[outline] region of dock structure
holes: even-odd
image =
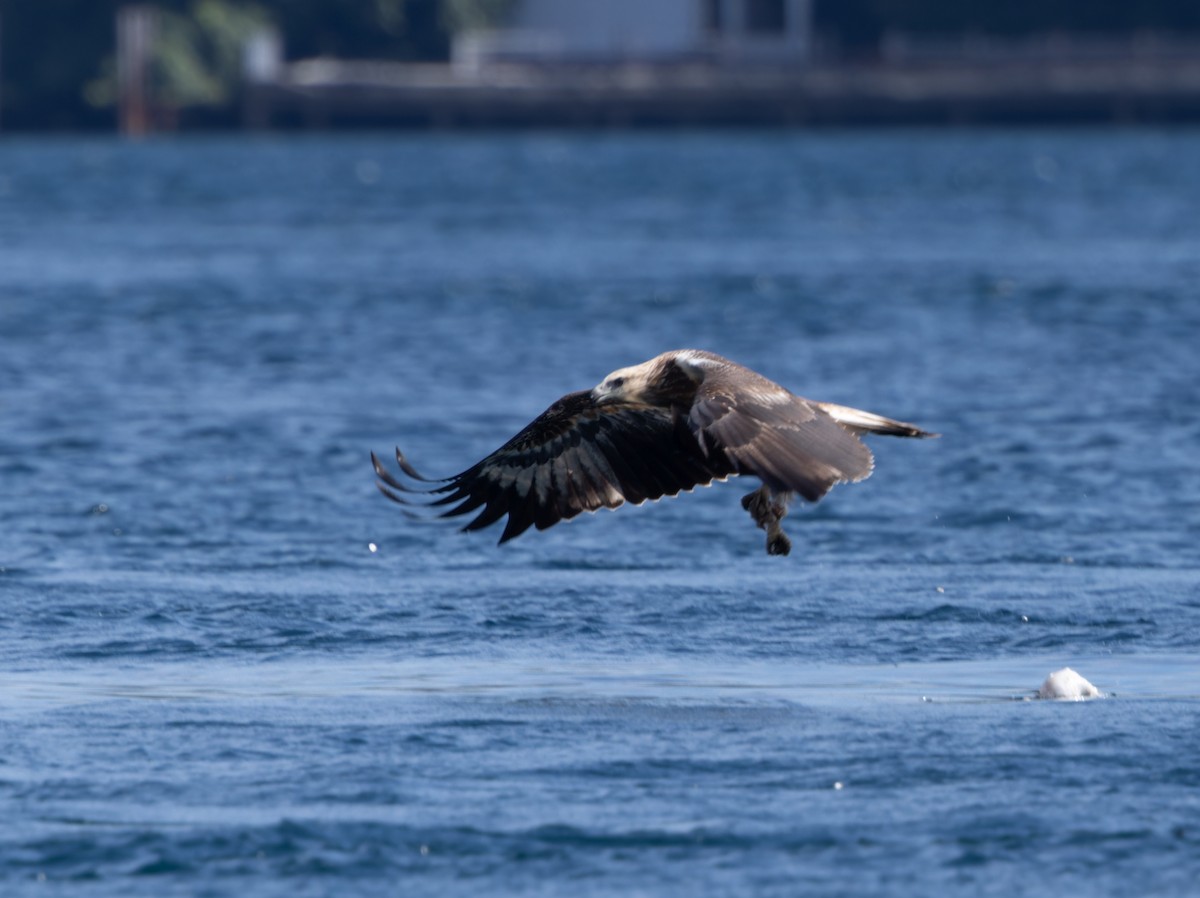
[[[709,61],[582,63],[497,62],[481,67],[319,59],[280,64],[273,76],[247,83],[248,109],[254,110],[253,126],[321,126],[360,124],[426,127],[808,125],[1200,121],[1200,53],[1131,55],[1115,58],[1053,58],[903,59],[866,64],[722,65]]]
[[[885,34],[868,58],[843,55],[814,29],[814,0],[609,0],[510,0],[505,14],[487,29],[456,33],[450,60],[438,63],[316,58],[287,61],[279,27],[265,23],[242,41],[241,122],[248,129],[345,126],[439,128],[534,127],[772,126],[1200,122],[1200,37],[1182,32],[1133,32],[1105,37],[1055,32],[1009,39],[976,35]],[[180,110],[157,106],[152,71],[159,16],[149,2],[120,7],[117,20],[119,119],[122,133],[137,136],[164,122],[175,124]]]
[[[457,33],[448,64],[410,64],[316,59],[276,66],[277,77],[257,80],[253,104],[260,122],[289,121],[317,125],[358,122],[444,127],[527,126],[779,125],[1151,121],[1200,119],[1200,41],[1185,35],[1148,32],[1107,37],[1052,33],[1007,40],[967,34],[943,36],[889,32],[870,61],[848,59],[822,44],[814,26],[815,0],[606,0],[513,0],[489,29]]]

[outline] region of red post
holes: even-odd
[[[117,16],[117,59],[119,126],[122,134],[135,137],[147,134],[152,124],[149,108],[149,64],[155,29],[154,9],[146,6],[127,6],[119,8]]]

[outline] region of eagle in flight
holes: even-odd
[[[401,504],[443,508],[443,518],[479,513],[462,528],[465,532],[484,528],[508,516],[499,542],[506,542],[534,526],[540,531],[583,512],[658,499],[736,475],[756,476],[763,484],[742,499],[742,505],[765,533],[768,554],[787,555],[792,544],[780,525],[794,494],[816,503],[835,483],[860,481],[871,475],[874,457],[859,437],[866,433],[922,438],[937,436],[916,426],[853,408],[802,398],[755,372],[709,351],[669,351],[641,364],[613,371],[597,387],[563,396],[503,446],[461,473],[442,480],[427,480],[396,450],[398,467],[413,483],[405,482],[387,470],[373,452],[371,456],[383,495]]]

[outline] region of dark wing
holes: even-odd
[[[873,467],[872,453],[856,435],[813,402],[797,396],[748,369],[732,364],[706,369],[689,414],[690,423],[709,458],[722,454],[737,473],[757,476],[774,491],[795,491],[810,501],[817,501],[837,482],[860,480],[870,475]]]
[[[509,516],[499,542],[506,542],[534,525],[540,530],[585,511],[617,507],[627,501],[638,504],[728,476],[734,470],[723,457],[704,457],[685,419],[671,410],[639,404],[605,403],[597,406],[588,390],[561,398],[502,447],[468,469],[425,490],[417,490],[392,476],[372,454],[380,489],[388,497],[407,506],[413,504],[397,493],[423,492],[439,496],[428,505],[452,507],[442,513],[443,518],[479,512],[463,529],[478,530]],[[398,464],[408,477],[422,479],[397,451]]]

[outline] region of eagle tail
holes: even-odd
[[[926,431],[912,424],[891,419],[866,411],[830,403],[815,403],[820,408],[838,423],[857,434],[870,433],[893,436],[923,438],[934,438],[940,434]]]

